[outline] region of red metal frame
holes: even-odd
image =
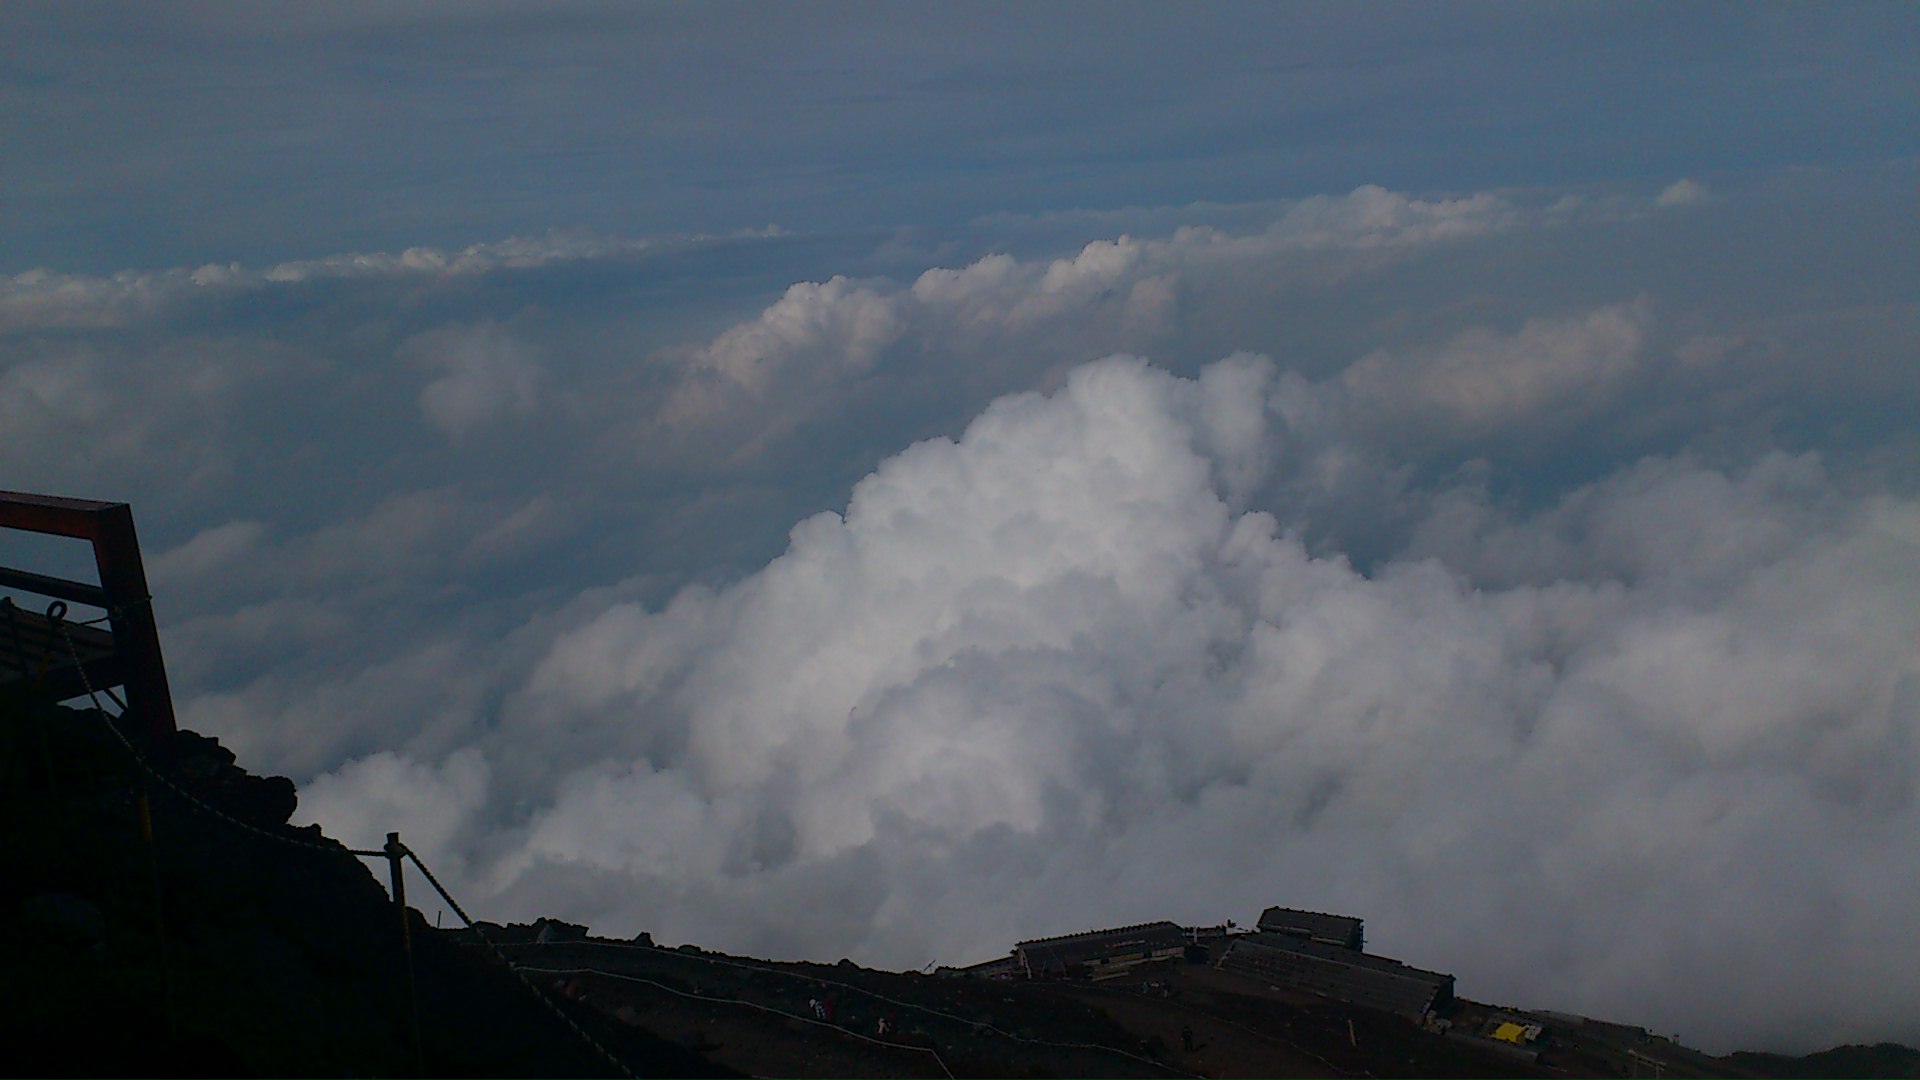
[[[118,671],[127,694],[127,707],[142,719],[150,745],[176,730],[175,718],[130,505],[0,490],[0,527],[87,540],[92,544],[100,585],[95,586],[0,566],[0,585],[10,585],[43,595],[104,608],[108,613]]]

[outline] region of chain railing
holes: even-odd
[[[538,1000],[574,1034],[622,1075],[634,1080],[635,1073],[555,1002],[526,972],[496,947],[418,855],[400,841],[399,832],[388,833],[388,843],[383,849],[353,849],[336,843],[321,843],[255,825],[206,802],[153,766],[114,721],[115,717],[102,706],[98,692],[80,659],[64,619],[52,620],[69,650],[95,713],[145,777],[156,782],[192,808],[247,834],[304,850],[343,854],[363,859],[376,858],[388,860],[392,875],[392,892],[402,920],[403,944],[406,954],[414,1056],[421,1073],[425,1072],[424,1051],[420,1036],[411,947],[410,917],[406,904],[400,860],[409,859],[455,913]],[[143,834],[150,836],[146,803],[141,799]]]
[[[766,1006],[743,998],[728,998],[683,991],[651,979],[593,968],[545,968],[525,967],[521,970],[558,975],[590,975],[644,984],[681,997],[708,1003],[735,1005],[829,1029],[835,1033],[884,1047],[930,1054],[950,1080],[955,1076],[934,1047],[884,1040],[832,1022]]]
[[[522,943],[511,947],[532,947],[544,944],[554,948],[589,947],[659,953],[680,959],[780,976],[818,985],[836,987],[902,1008],[941,1018],[972,1029],[990,1032],[1011,1041],[1050,1048],[1100,1052],[1127,1058],[1179,1076],[1193,1076],[1162,1062],[1107,1044],[1038,1039],[1002,1029],[994,1025],[941,1010],[930,1006],[898,999],[865,987],[806,972],[793,971],[770,965],[758,964],[632,943],[603,941],[542,942]]]

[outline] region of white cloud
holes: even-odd
[[[1275,265],[1351,256],[1387,262],[1433,245],[1464,242],[1526,225],[1545,226],[1568,218],[1564,208],[1532,209],[1491,194],[1428,201],[1368,185],[1346,195],[1289,202],[1266,226],[1232,234],[1211,227],[1179,228],[1164,238],[1093,240],[1066,258],[1023,260],[995,252],[961,266],[926,269],[909,284],[841,277],[796,284],[756,319],[737,325],[685,356],[680,383],[642,427],[671,433],[674,441],[707,440],[730,460],[770,451],[791,432],[879,391],[862,387],[915,383],[930,376],[968,383],[979,403],[1034,381],[1036,357],[1046,357],[1044,376],[1058,376],[1073,364],[1118,351],[1149,353],[1178,331],[1184,282],[1191,274],[1245,280],[1274,272]]]
[[[1400,246],[1462,239],[1520,224],[1539,217],[1490,192],[1457,198],[1424,200],[1373,185],[1364,185],[1344,197],[1316,196],[1297,203],[1268,230],[1266,242],[1307,248]]]
[[[1486,327],[1472,327],[1438,350],[1408,357],[1376,351],[1344,370],[1339,385],[1349,398],[1349,407],[1368,424],[1391,425],[1413,421],[1472,430],[1503,426],[1547,410],[1574,411],[1602,404],[1643,360],[1642,352],[1652,320],[1650,304],[1643,299],[1635,303],[1603,307],[1572,318],[1531,318],[1509,336]]]
[[[189,496],[218,486],[231,478],[234,463],[227,451],[239,403],[247,393],[281,372],[271,370],[284,356],[272,344],[197,340],[159,342],[143,348],[115,341],[49,335],[0,350],[0,427],[7,435],[0,447],[0,465],[18,486],[101,496],[164,485],[170,492]]]
[[[195,580],[214,573],[230,570],[237,562],[250,556],[256,551],[266,531],[262,523],[255,521],[233,521],[201,531],[186,543],[161,553],[147,562],[147,570],[158,588],[169,589],[188,586]]]
[[[473,802],[448,856],[474,860],[469,884],[521,916],[560,905],[616,934],[643,928],[724,947],[773,948],[901,965],[988,955],[1023,935],[1118,919],[1239,917],[1275,901],[1361,912],[1381,950],[1459,973],[1464,993],[1662,1023],[1715,1047],[1758,1034],[1801,1045],[1908,1029],[1912,983],[1878,948],[1907,921],[1903,894],[1858,891],[1845,867],[1920,867],[1912,848],[1920,707],[1920,583],[1907,571],[1920,544],[1920,503],[1841,498],[1816,459],[1775,457],[1733,474],[1681,460],[1646,462],[1533,517],[1512,517],[1462,491],[1418,549],[1363,576],[1341,559],[1313,557],[1266,513],[1238,509],[1231,493],[1283,456],[1268,363],[1240,357],[1187,381],[1127,358],[1076,368],[1058,393],[1000,399],[957,439],[917,443],[857,485],[845,511],[802,521],[784,555],[736,585],[685,591],[656,611],[626,601],[583,612],[551,645],[484,747],[507,790],[544,792],[530,825],[505,845]],[[1838,964],[1855,973],[1846,989],[1803,974]]]
[[[376,753],[306,785],[299,793],[300,805],[295,818],[297,822],[324,821],[331,834],[354,847],[378,847],[397,822],[405,822],[402,841],[421,850],[448,851],[465,819],[484,803],[488,793],[489,769],[476,749],[457,751],[432,767],[406,761],[391,752]],[[462,869],[457,863],[440,867],[447,873],[458,873]]]
[[[492,918],[550,914],[764,953],[907,964],[974,959],[1023,936],[1119,918],[1239,919],[1274,901],[1357,911],[1383,950],[1459,973],[1465,993],[1680,1027],[1690,1037],[1782,1046],[1912,1035],[1913,984],[1878,944],[1906,931],[1897,885],[1913,873],[1914,592],[1915,508],[1897,438],[1874,434],[1902,414],[1906,310],[1865,273],[1846,293],[1875,312],[1854,321],[1669,236],[1651,200],[1509,192],[1427,199],[1366,187],[1345,195],[1209,215],[1125,211],[1057,242],[947,247],[937,261],[782,246],[796,260],[683,317],[684,301],[715,289],[712,259],[481,277],[580,250],[418,252],[100,278],[33,276],[0,283],[0,485],[136,496],[183,720],[225,738],[251,767],[311,778],[306,808],[359,844],[397,827]],[[1705,209],[1772,245],[1773,211],[1725,196]]]
[[[1655,200],[1655,205],[1661,208],[1669,208],[1701,205],[1712,201],[1713,197],[1708,188],[1703,184],[1687,178],[1682,178],[1661,191]]]
[[[545,237],[512,237],[502,241],[475,244],[454,252],[428,247],[412,247],[398,253],[383,252],[338,254],[318,259],[281,263],[261,273],[261,281],[288,283],[324,278],[421,274],[478,274],[500,269],[526,269],[557,263],[609,258],[637,253],[651,247],[651,241],[579,234],[551,234]],[[231,272],[226,268],[201,268],[218,274]]]
[[[496,324],[485,322],[473,325],[447,327],[411,338],[400,351],[417,365],[440,374],[421,389],[420,408],[426,419],[450,439],[460,443],[478,430],[507,418],[524,418],[535,413],[546,372],[535,350]]]
[[[539,238],[515,237],[452,251],[418,246],[398,252],[343,253],[282,263],[259,271],[234,263],[151,270],[127,270],[105,276],[62,273],[43,268],[0,278],[0,334],[60,328],[100,328],[138,323],[205,296],[231,294],[324,280],[474,276],[501,270],[528,269],[570,262],[610,259],[633,255],[657,246],[656,241],[558,233]],[[749,235],[776,237],[777,231]],[[701,238],[676,243],[699,243]]]
[[[811,361],[832,376],[857,376],[873,366],[882,350],[898,338],[901,322],[889,304],[869,287],[857,285],[840,276],[823,283],[796,283],[756,321],[731,328],[698,354],[698,365],[752,392],[771,388],[780,369],[797,361]]]

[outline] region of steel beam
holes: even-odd
[[[138,542],[129,504],[6,491],[0,491],[0,527],[87,540],[92,544],[99,581],[98,587],[14,570],[0,582],[47,595],[104,607],[107,613],[129,707],[141,719],[150,745],[155,745],[177,728]]]

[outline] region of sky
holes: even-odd
[[[301,786],[300,819],[358,847],[397,829],[476,914],[501,921],[546,915],[730,951],[911,969],[1001,955],[1018,938],[1157,919],[1247,923],[1273,903],[1363,916],[1372,950],[1455,975],[1466,997],[1641,1023],[1715,1051],[1920,1040],[1912,881],[1920,878],[1920,216],[1918,16],[1910,5],[385,4],[8,4],[0,22],[0,487],[133,503],[180,720]],[[64,541],[0,536],[0,563],[81,575],[87,554]]]

